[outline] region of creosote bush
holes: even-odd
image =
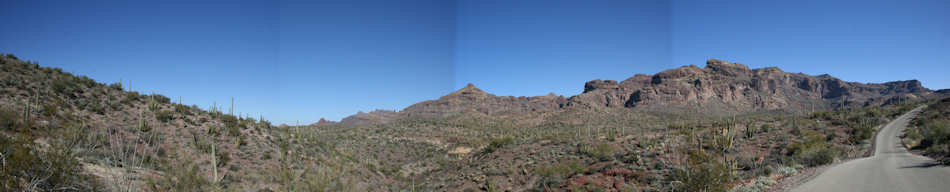
[[[169,121],[174,119],[174,115],[173,115],[172,111],[166,110],[161,110],[155,113],[156,120],[157,119],[163,122],[169,122]]]
[[[688,162],[685,167],[677,168],[674,172],[674,179],[682,182],[682,185],[676,185],[677,191],[717,191],[722,192],[727,191],[733,187],[731,183],[735,178],[731,169],[726,164],[722,163],[722,160],[717,158],[718,155],[711,154],[703,150],[690,149],[687,153],[688,157]]]
[[[491,153],[503,147],[513,143],[513,138],[509,137],[501,137],[497,138],[492,138],[489,144],[485,149],[486,154],[487,153]]]
[[[826,143],[826,137],[817,131],[809,130],[803,130],[802,133],[803,140],[801,141],[787,146],[787,155],[792,158],[793,163],[798,163],[810,167],[812,167],[832,163],[834,160],[840,153],[838,149],[830,146]]]
[[[580,161],[574,160],[567,161],[562,161],[556,164],[548,166],[542,165],[532,169],[535,174],[539,175],[541,180],[536,187],[542,190],[548,190],[556,187],[565,181],[565,179],[579,172],[583,171],[584,167]]]
[[[95,191],[102,190],[100,184],[94,177],[83,173],[81,166],[71,147],[58,142],[51,143],[50,147],[44,150],[38,150],[36,144],[26,139],[18,139],[0,135],[0,152],[3,162],[0,166],[0,191],[51,191],[55,190],[88,191]]]
[[[618,149],[614,146],[608,143],[604,142],[599,142],[597,143],[583,143],[578,146],[578,151],[582,154],[586,155],[599,161],[605,161],[612,160],[615,154],[617,153]]]

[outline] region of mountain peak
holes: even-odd
[[[750,73],[751,71],[748,66],[742,64],[732,63],[726,61],[715,59],[708,59],[706,63],[706,69],[723,74],[731,76],[736,76]]]
[[[471,83],[468,83],[466,86],[456,91],[449,95],[460,95],[458,94],[465,95],[469,95],[478,94],[476,95],[486,94],[484,91],[478,88]]]

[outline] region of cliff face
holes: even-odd
[[[637,75],[621,82],[596,80],[587,82],[583,93],[569,99],[571,105],[584,105],[598,107],[635,107],[657,105],[671,105],[702,106],[706,104],[724,105],[739,111],[751,111],[761,109],[780,109],[816,105],[821,108],[832,108],[850,106],[866,106],[883,104],[890,100],[913,99],[930,96],[934,92],[922,87],[919,81],[914,80],[890,82],[881,84],[868,84],[852,82],[846,82],[828,75],[811,76],[799,73],[788,73],[774,67],[755,69],[751,69],[744,65],[712,59],[707,61],[705,69],[694,66],[687,66],[664,71],[654,75]]]
[[[761,110],[778,110],[796,111],[810,109],[823,109],[870,106],[948,95],[950,91],[935,92],[923,87],[918,80],[897,81],[878,84],[869,84],[843,81],[829,75],[812,76],[800,73],[787,73],[776,67],[752,69],[745,65],[710,59],[703,69],[692,65],[664,71],[653,75],[638,74],[619,82],[612,80],[595,80],[586,82],[582,93],[568,98],[551,94],[544,96],[528,97],[496,96],[485,92],[471,84],[436,100],[424,101],[410,106],[401,111],[376,111],[369,113],[361,113],[345,118],[341,122],[347,124],[374,122],[380,123],[398,119],[411,118],[432,119],[467,113],[478,113],[490,116],[503,116],[582,108],[649,108],[674,112],[672,108],[694,110],[709,114],[725,111],[734,112],[749,112]]]

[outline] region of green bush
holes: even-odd
[[[161,110],[155,113],[156,119],[160,120],[162,122],[167,122],[174,119],[173,112],[168,110]]]
[[[145,120],[140,120],[138,125],[136,129],[142,132],[149,132],[151,130],[151,126],[147,123],[149,122]]]
[[[109,84],[108,87],[114,90],[119,91],[123,90],[123,88],[121,82],[117,82],[115,83]]]
[[[582,171],[584,167],[580,162],[575,160],[565,161],[560,162],[555,165],[547,166],[539,166],[534,168],[533,172],[541,177],[537,187],[543,190],[558,186],[565,181],[565,179],[573,175]]]
[[[234,136],[239,136],[240,134],[240,128],[238,120],[235,116],[231,115],[221,115],[220,118],[226,129],[229,135]]]
[[[104,115],[105,111],[105,106],[102,105],[97,102],[92,102],[87,105],[87,110],[88,110],[95,113],[100,115]]]
[[[16,128],[17,122],[20,118],[20,117],[18,113],[7,109],[8,108],[0,108],[0,130],[8,130]]]
[[[59,106],[64,104],[52,103],[48,103],[43,105],[42,112],[44,114],[47,116],[55,116],[59,110]]]
[[[184,116],[188,116],[192,115],[192,113],[189,107],[189,106],[181,104],[175,104],[175,112],[182,114]]]
[[[730,168],[723,163],[720,159],[716,158],[717,155],[708,153],[702,150],[690,150],[687,152],[689,161],[686,167],[681,167],[674,170],[673,178],[677,181],[682,182],[682,185],[676,185],[677,191],[726,191],[732,188],[732,182],[735,178]]]
[[[98,191],[102,190],[100,185],[94,177],[83,173],[79,160],[75,157],[71,147],[58,142],[52,142],[50,147],[45,150],[38,150],[30,139],[10,138],[6,136],[0,136],[0,151],[3,155],[4,162],[0,171],[0,191],[56,191],[67,189],[78,191]]]
[[[513,138],[509,137],[502,137],[498,138],[495,138],[491,139],[490,144],[484,149],[486,153],[491,153],[503,147],[512,143],[513,143]]]
[[[134,104],[134,102],[140,101],[140,95],[138,92],[134,92],[134,91],[132,92],[126,92],[125,95],[122,100],[121,103],[128,105],[130,105]]]
[[[163,95],[159,94],[151,94],[152,98],[157,102],[163,104],[169,104],[171,100],[167,97]]]
[[[785,175],[793,175],[798,173],[797,168],[789,166],[785,166],[787,167],[783,167],[778,170],[778,173]]]
[[[772,185],[776,184],[777,182],[773,179],[769,177],[761,176],[757,178],[756,177],[755,183],[735,189],[734,192],[754,192],[765,191]]]
[[[259,122],[259,126],[264,129],[268,129],[272,128],[271,122],[270,122],[266,120],[261,119]]]
[[[198,165],[189,163],[193,161],[162,161],[161,165],[161,169],[165,170],[165,174],[160,176],[150,178],[147,182],[152,191],[210,191],[214,189],[212,183],[204,176],[208,176],[201,171]]]
[[[74,97],[74,93],[75,93],[81,90],[78,83],[73,81],[69,78],[55,78],[52,84],[52,88],[56,93],[68,96],[69,97]]]
[[[840,155],[839,150],[830,146],[826,142],[826,137],[816,131],[808,130],[803,130],[802,133],[803,141],[786,146],[787,155],[791,157],[794,162],[810,167],[832,163],[836,157]]]
[[[586,155],[599,161],[607,161],[612,159],[618,150],[615,146],[608,144],[610,143],[606,143],[600,142],[602,143],[590,144],[585,143],[578,145],[580,153]]]

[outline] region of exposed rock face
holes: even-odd
[[[311,126],[330,125],[338,123],[336,122],[327,120],[323,118],[320,118],[318,122],[311,124]]]
[[[787,73],[775,67],[755,69],[750,69],[744,65],[731,63],[719,60],[709,59],[704,69],[693,66],[686,66],[661,72],[652,76],[638,75],[620,82],[595,80],[585,84],[585,92],[569,99],[571,105],[582,105],[612,107],[632,107],[656,105],[679,105],[699,107],[707,106],[726,107],[741,111],[751,111],[763,109],[801,108],[807,106],[822,108],[877,105],[886,103],[890,98],[900,98],[909,99],[925,97],[934,92],[921,86],[920,82],[915,80],[890,82],[881,84],[868,84],[843,81],[828,75],[813,76]]]
[[[345,124],[362,123],[380,123],[398,119],[411,118],[440,118],[454,115],[476,113],[491,116],[501,116],[570,109],[576,107],[606,107],[625,108],[650,107],[661,110],[668,110],[673,107],[691,109],[707,113],[718,113],[722,111],[745,112],[780,109],[794,111],[810,109],[824,109],[855,106],[859,107],[877,105],[950,95],[950,90],[933,91],[923,87],[919,81],[914,80],[889,82],[878,84],[868,84],[842,81],[829,75],[812,76],[800,73],[787,73],[775,67],[752,69],[744,65],[713,59],[709,59],[703,69],[692,65],[663,71],[654,75],[638,74],[620,82],[612,80],[593,80],[585,83],[583,93],[566,99],[561,96],[550,95],[530,97],[496,96],[485,92],[470,84],[463,88],[438,99],[421,102],[410,106],[399,112],[378,110],[370,113],[361,113],[345,118],[340,122]]]

